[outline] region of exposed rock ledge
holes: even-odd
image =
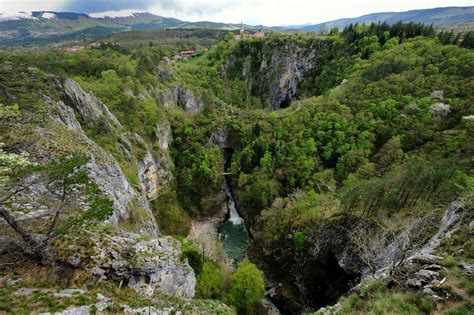
[[[143,295],[152,296],[157,290],[164,294],[189,299],[194,298],[196,281],[193,270],[182,256],[180,243],[171,237],[147,238],[134,233],[127,233],[123,232],[119,234],[86,232],[78,236],[67,236],[56,242],[54,246],[57,255],[73,266],[89,271],[92,276],[100,280],[109,279],[124,283]]]

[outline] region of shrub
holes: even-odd
[[[226,284],[226,280],[225,275],[223,271],[219,266],[212,262],[208,261],[203,264],[201,273],[197,278],[196,293],[199,298],[209,299],[210,298],[214,299],[218,299],[222,297]]]
[[[262,298],[265,290],[263,274],[255,265],[244,259],[239,265],[236,271],[231,277],[230,286],[227,298],[228,303],[233,305],[240,309],[248,312],[254,309],[259,300]]]

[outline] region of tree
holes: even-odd
[[[252,311],[258,302],[263,296],[265,289],[263,274],[257,267],[246,259],[240,263],[236,271],[231,277],[230,287],[227,296],[228,303],[234,305],[239,309],[247,311],[247,312]]]
[[[222,269],[217,265],[212,262],[208,261],[203,264],[203,266],[201,274],[197,276],[197,285],[196,287],[197,295],[201,298],[209,299],[210,298],[216,299],[221,297],[225,287],[226,283],[225,275]]]
[[[348,231],[351,243],[354,245],[357,255],[362,261],[377,281],[381,280],[378,276],[378,272],[383,270],[385,275],[392,281],[396,282],[398,285],[405,286],[410,274],[406,267],[410,257],[423,247],[436,224],[436,217],[432,213],[420,216],[410,217],[409,222],[401,222],[402,229],[398,230],[392,230],[388,228],[381,222],[376,221],[360,223]]]
[[[67,157],[60,157],[45,166],[30,162],[26,154],[5,153],[0,147],[0,214],[17,237],[17,242],[22,251],[41,263],[47,263],[51,261],[50,253],[47,248],[59,227],[61,217],[67,209],[71,200],[70,196],[77,193],[80,189],[82,184],[87,184],[89,180],[85,170],[80,168],[88,161],[88,157],[79,154]],[[19,217],[14,213],[26,213],[32,201],[27,194],[35,194],[34,187],[41,187],[42,192],[47,190],[48,194],[43,192],[39,202],[47,207],[46,213],[23,217]],[[91,205],[100,207],[104,204],[97,200],[91,200]],[[94,209],[83,213],[84,216],[91,216]],[[94,187],[88,187],[92,191]],[[107,212],[106,217],[111,214]],[[31,224],[32,219],[35,223]]]

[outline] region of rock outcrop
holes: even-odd
[[[168,106],[177,106],[188,112],[199,112],[204,104],[202,99],[197,100],[194,94],[189,90],[184,87],[180,86],[175,86],[164,90],[161,96],[163,105]]]
[[[352,220],[339,220],[323,224],[315,234],[307,238],[302,248],[297,247],[291,238],[279,241],[270,248],[260,248],[261,244],[257,239],[251,247],[249,253],[250,257],[271,281],[269,283],[271,289],[268,296],[277,307],[285,314],[299,314],[305,310],[316,310],[323,306],[337,302],[338,297],[350,289],[352,283],[356,283],[359,278],[363,263],[354,253],[350,244],[348,230],[358,222]]]
[[[55,244],[55,250],[58,256],[65,260],[72,266],[87,270],[95,278],[100,280],[109,279],[127,284],[141,294],[147,296],[153,295],[157,290],[164,294],[184,298],[193,298],[195,291],[195,277],[193,269],[188,265],[187,260],[182,257],[180,243],[171,237],[147,238],[135,233],[122,232],[117,234],[112,232],[102,233],[84,231],[77,236],[70,235],[58,240]]]
[[[225,72],[231,81],[236,74],[246,82],[247,92],[251,95],[261,99],[263,105],[268,104],[271,109],[277,109],[289,107],[294,99],[296,99],[299,85],[309,73],[319,71],[326,58],[328,42],[321,40],[311,41],[310,46],[302,45],[295,41],[286,41],[283,43],[274,43],[270,44],[265,42],[261,43],[249,44],[242,53],[242,55],[236,54],[230,57],[227,63]]]
[[[91,160],[88,164],[89,172],[90,177],[113,203],[114,213],[110,220],[114,225],[118,225],[120,221],[128,220],[131,216],[132,208],[134,203],[143,209],[144,216],[141,218],[140,222],[136,222],[138,231],[153,236],[159,235],[158,227],[145,197],[135,192],[122,171],[120,167],[112,156],[104,151],[100,146],[87,137],[76,118],[73,110],[60,101],[55,101],[49,97],[45,97],[45,104],[52,107],[51,117],[58,122],[62,124],[69,130],[74,132],[73,141],[80,143],[85,152],[90,155]],[[88,112],[96,112],[93,108]],[[46,157],[48,152],[43,152]],[[85,104],[84,100],[80,101]]]
[[[95,124],[104,118],[107,123],[113,127],[122,128],[121,124],[109,110],[94,94],[85,92],[73,79],[66,79],[62,85],[62,90],[71,103],[80,114],[83,119],[87,122]]]
[[[162,123],[161,125],[157,124],[156,129],[156,135],[160,150],[153,150],[153,155],[149,149],[143,160],[140,163],[138,173],[140,190],[144,192],[149,200],[153,200],[163,193],[170,189],[173,181],[173,177],[172,173],[173,163],[169,151],[169,147],[173,140],[171,130],[169,124]]]

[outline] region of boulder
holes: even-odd
[[[110,279],[127,284],[141,294],[145,296],[152,296],[156,290],[164,294],[189,299],[194,297],[196,280],[193,269],[189,265],[186,259],[182,257],[180,243],[172,237],[162,237],[156,238],[146,237],[133,233],[123,232],[119,234],[91,232],[87,232],[80,236],[73,237],[69,236],[56,244],[58,255],[72,265],[89,271],[92,276],[98,279]]]
[[[416,277],[421,280],[425,282],[430,282],[435,279],[439,277],[439,273],[434,271],[422,269],[415,273],[415,275]]]
[[[474,265],[462,262],[463,263],[459,263],[458,266],[465,275],[469,277],[474,273]]]
[[[419,253],[410,257],[410,261],[421,264],[427,265],[431,265],[436,264],[442,261],[444,259],[441,257],[425,253]]]

